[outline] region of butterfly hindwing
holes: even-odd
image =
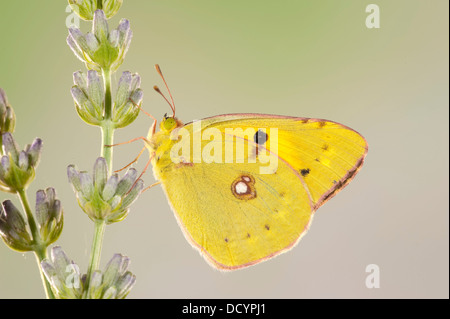
[[[295,173],[282,163],[277,173],[260,175],[258,166],[245,164],[182,164],[173,171],[164,172],[163,187],[186,237],[196,246],[215,267],[223,269],[234,269],[250,265],[282,252],[296,243],[309,224],[312,210],[307,193],[298,186]]]

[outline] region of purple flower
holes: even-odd
[[[93,17],[93,22],[92,31],[84,34],[77,28],[73,27],[69,28],[69,35],[67,38],[67,43],[77,57],[86,64],[87,68],[100,72],[104,70],[115,72],[122,63],[131,42],[132,34],[129,21],[125,19],[121,20],[118,27],[110,32],[108,27],[107,18],[103,10],[96,10]]]

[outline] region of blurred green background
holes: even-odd
[[[380,6],[381,29],[368,29],[365,25],[367,2],[358,0],[326,1],[247,1],[175,0],[161,1],[125,0],[121,10],[110,22],[111,30],[123,16],[130,20],[134,35],[130,50],[119,72],[129,70],[141,74],[145,109],[158,118],[170,110],[167,105],[152,89],[153,84],[162,85],[152,65],[160,64],[174,96],[179,118],[186,122],[222,113],[255,112],[330,119],[350,126],[365,136],[369,144],[369,153],[363,168],[354,181],[341,193],[319,210],[309,232],[293,250],[267,262],[237,272],[223,273],[212,269],[187,243],[159,186],[141,196],[125,221],[107,227],[102,256],[102,268],[115,252],[131,257],[131,270],[138,278],[129,298],[449,298],[448,145],[449,115],[448,64],[448,0],[372,1]],[[17,116],[16,138],[22,147],[37,136],[44,140],[44,149],[36,179],[27,192],[34,203],[36,189],[54,186],[65,210],[65,228],[57,244],[86,272],[94,225],[79,208],[66,176],[66,166],[76,164],[79,169],[90,170],[100,151],[100,129],[86,125],[77,116],[69,90],[72,85],[72,72],[86,69],[66,45],[66,1],[10,1],[0,0],[0,86],[5,90]],[[0,298],[43,298],[44,294],[33,255],[13,252],[0,242]],[[145,135],[152,120],[142,115],[131,126],[117,132],[115,142]],[[131,161],[143,145],[137,143],[116,148],[114,158],[115,170]],[[365,287],[367,264],[378,264],[381,273],[379,290]],[[81,30],[87,31],[90,24],[81,20]],[[150,173],[145,176],[147,186],[154,181]],[[0,193],[0,200],[11,198],[8,194]],[[146,158],[136,166],[142,170]]]

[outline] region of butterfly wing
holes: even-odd
[[[359,133],[344,125],[323,119],[301,118],[262,114],[228,114],[209,118],[202,120],[204,128],[215,127],[221,130],[228,128],[242,128],[244,134],[236,129],[233,134],[241,139],[253,141],[254,137],[245,135],[245,129],[250,128],[257,129],[266,128],[267,135],[272,128],[277,129],[277,153],[279,157],[288,163],[295,170],[300,173],[303,181],[302,185],[309,194],[316,209],[341,190],[351,181],[362,166],[368,150],[367,142]],[[270,144],[262,144],[266,149],[271,150]],[[267,140],[270,142],[270,135]]]
[[[214,266],[220,269],[235,269],[251,265],[280,253],[294,245],[302,234],[306,230],[311,218],[312,207],[307,194],[298,184],[298,175],[284,163],[279,166],[277,174],[260,174],[259,169],[256,165],[224,163],[198,164],[188,164],[184,163],[171,170],[166,171],[162,176],[163,187],[186,237],[206,258]]]
[[[295,245],[307,229],[315,209],[345,186],[362,164],[367,148],[365,141],[359,134],[339,124],[327,121],[248,114],[236,114],[204,119],[200,127],[195,127],[195,122],[184,127],[193,137],[197,133],[204,133],[214,127],[222,139],[201,140],[202,148],[214,149],[214,145],[221,145],[221,150],[236,146],[238,140],[243,142],[244,150],[240,153],[236,150],[231,161],[223,155],[221,159],[211,163],[200,162],[193,154],[195,146],[191,145],[189,158],[177,164],[162,165],[154,164],[155,175],[160,179],[180,225],[189,241],[217,268],[231,270],[254,264],[283,252]],[[248,163],[264,153],[272,160],[276,159],[276,170],[269,174],[261,172],[261,163]],[[272,140],[273,128],[277,129],[277,141]]]

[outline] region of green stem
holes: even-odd
[[[89,294],[90,287],[89,286],[92,275],[95,270],[99,269],[100,259],[103,240],[106,223],[104,220],[96,220],[95,223],[94,236],[91,251],[90,261],[88,270],[87,274],[86,285],[86,293],[85,298],[88,298]]]
[[[105,86],[105,105],[104,119],[101,126],[102,134],[102,140],[103,142],[101,152],[101,156],[104,157],[108,165],[110,175],[112,171],[112,155],[113,151],[112,147],[105,145],[112,145],[114,138],[114,131],[115,129],[113,123],[111,122],[113,105],[112,104],[111,79],[111,74],[110,70],[102,70],[102,74]]]
[[[41,279],[44,285],[44,287],[47,299],[55,299],[55,297],[51,288],[51,285],[47,280],[43,272],[41,267],[41,263],[44,259],[48,259],[47,250],[47,249],[42,247],[41,249],[37,249],[35,250],[35,254],[40,272]]]
[[[113,154],[111,145],[113,144],[115,128],[111,120],[112,114],[112,109],[111,76],[110,70],[103,70],[102,74],[105,85],[105,105],[104,119],[101,126],[102,136],[101,156],[105,158],[108,166],[108,174],[110,177],[112,170],[113,158]],[[99,269],[104,234],[107,221],[99,219],[95,221],[94,236],[92,244],[90,259],[87,275],[86,283],[85,298],[89,298],[90,292],[90,288],[89,286],[93,272]]]
[[[47,299],[56,299],[51,289],[51,285],[47,280],[42,270],[41,265],[42,260],[47,259],[47,246],[41,240],[38,228],[31,210],[26,192],[22,189],[17,191],[19,197],[23,208],[26,214],[28,223],[32,234],[34,245],[34,250],[36,257],[41,277],[44,287]]]
[[[101,155],[106,161],[108,165],[108,175],[110,176],[112,172],[113,162],[113,147],[107,146],[108,145],[112,145],[114,140],[114,131],[115,129],[111,121],[103,121],[101,128],[102,134],[102,142]]]
[[[104,119],[109,120],[111,119],[112,111],[112,103],[111,82],[111,72],[112,71],[103,69],[102,72],[105,88],[105,108]]]

